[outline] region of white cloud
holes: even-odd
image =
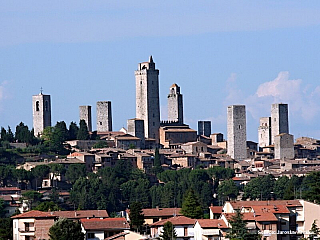
[[[7,81],[3,81],[2,83],[1,81],[0,88],[0,101],[1,101],[6,98],[5,87],[6,86],[8,82]]]

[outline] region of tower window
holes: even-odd
[[[36,111],[39,111],[39,101],[36,101]]]
[[[140,81],[141,86],[142,85],[142,81]]]
[[[100,122],[99,122],[101,126],[102,124],[101,120]]]
[[[240,125],[238,125],[238,129],[242,129],[242,126]]]
[[[45,111],[49,111],[49,105],[48,101],[45,101]]]

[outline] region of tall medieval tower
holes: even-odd
[[[158,78],[159,74],[159,70],[155,68],[155,64],[153,60],[151,55],[148,62],[138,63],[138,70],[135,71],[136,87],[136,118],[144,120],[145,134],[145,138],[154,138],[158,143],[159,139],[160,115],[159,96],[159,82]]]
[[[180,88],[177,84],[173,84],[170,88],[170,92],[168,95],[168,120],[173,122],[177,122],[179,124],[183,124],[183,97],[181,93],[180,92]]]
[[[80,106],[79,109],[80,120],[85,120],[89,132],[92,132],[92,125],[91,110],[91,106]]]
[[[51,102],[50,95],[44,95],[41,90],[40,94],[38,95],[33,95],[32,97],[33,111],[33,121],[34,135],[37,137],[41,135],[43,131],[46,127],[51,126]]]
[[[228,106],[227,111],[227,154],[232,158],[236,160],[243,160],[247,158],[246,141],[246,110],[244,105],[231,105],[233,106]]]
[[[274,137],[282,133],[286,133],[289,134],[288,112],[288,104],[282,104],[276,103],[278,104],[272,104],[271,109],[271,144],[274,144]]]
[[[112,131],[112,118],[111,105],[111,101],[98,101],[96,106],[97,124],[97,132],[105,132]]]

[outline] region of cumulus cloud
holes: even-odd
[[[303,83],[302,79],[289,79],[289,72],[284,72],[279,73],[277,77],[274,80],[263,83],[259,86],[255,94],[248,97],[245,101],[248,106],[248,110],[254,118],[262,117],[261,113],[266,113],[265,109],[269,111],[271,103],[285,103],[289,104],[289,113],[295,117],[301,118],[306,122],[311,122],[316,119],[320,112],[320,106],[319,102],[320,98],[320,86],[313,87],[309,85]]]

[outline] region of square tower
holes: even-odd
[[[33,110],[33,122],[34,134],[37,138],[38,137],[42,134],[43,131],[46,127],[51,126],[51,100],[50,95],[46,95],[42,94],[42,90],[39,95],[34,95],[32,96]]]
[[[160,113],[159,96],[159,82],[158,78],[159,74],[159,70],[155,68],[155,64],[153,60],[151,55],[148,62],[138,63],[138,70],[135,71],[136,87],[136,118],[144,120],[145,136],[147,138],[152,138],[159,142]]]
[[[278,104],[272,104],[271,109],[271,144],[274,144],[274,137],[282,133],[289,133],[288,113],[288,104],[276,103]]]
[[[271,118],[269,117],[264,117],[260,118],[260,124],[258,130],[258,135],[259,147],[265,147],[271,145]]]
[[[140,138],[140,147],[143,148],[144,148],[145,144],[145,139],[144,126],[144,122],[143,120],[134,118],[135,119],[128,119],[127,122],[127,133],[133,136]]]
[[[92,127],[91,110],[91,106],[79,106],[79,110],[80,120],[85,120],[85,121],[87,125],[89,133],[90,132],[92,132]]]
[[[112,131],[112,118],[111,105],[111,101],[98,101],[97,104],[97,114],[97,132],[105,132]]]
[[[231,105],[233,106],[228,106],[227,111],[227,154],[232,158],[236,160],[243,160],[247,158],[246,141],[246,110],[244,105]]]
[[[177,84],[173,84],[170,88],[170,92],[168,95],[168,121],[171,122],[176,122],[179,124],[183,124],[183,97],[181,93],[180,92],[180,88]]]
[[[203,135],[209,137],[210,137],[211,133],[211,121],[198,121],[198,135]]]
[[[281,133],[281,134],[274,136],[274,158],[277,159],[294,159],[294,136],[290,134],[285,133]]]

